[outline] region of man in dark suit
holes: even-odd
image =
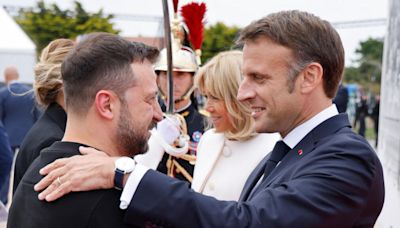
[[[279,132],[283,138],[250,175],[242,192],[239,202],[223,201],[194,192],[188,188],[187,184],[169,178],[152,170],[144,171],[139,163],[133,172],[125,177],[126,181],[121,197],[120,209],[126,209],[125,222],[132,224],[144,224],[145,220],[168,227],[342,227],[373,227],[382,207],[384,198],[384,187],[381,163],[367,141],[352,131],[346,114],[339,114],[336,107],[332,102],[343,73],[344,63],[344,52],[339,35],[328,22],[308,13],[296,11],[284,11],[269,15],[254,22],[242,30],[239,40],[243,45],[243,80],[239,88],[238,99],[247,104],[252,110],[251,114],[255,120],[255,127],[258,132]],[[111,189],[114,176],[110,170],[107,174],[93,182],[97,173],[103,173],[112,163],[112,159],[95,162],[97,152],[92,151],[89,155],[56,162],[42,170],[42,174],[50,173],[35,187],[38,191],[51,184],[39,197],[51,201],[70,191],[82,191],[106,186]],[[54,188],[54,174],[61,175],[63,179],[75,173],[64,168],[78,162],[81,167],[84,163],[85,157],[100,166],[87,172],[79,172],[79,183],[74,181],[57,189]]]
[[[4,72],[5,82],[6,86],[0,89],[0,118],[4,125],[9,136],[10,144],[13,150],[18,149],[27,132],[40,115],[40,113],[35,104],[33,91],[29,92],[31,88],[19,82],[18,83],[19,75],[17,69],[14,67],[7,67]]]
[[[349,98],[347,87],[345,86],[341,83],[339,86],[337,93],[333,100],[333,102],[336,106],[340,114],[341,113],[345,113],[347,110],[347,106]]]
[[[358,132],[361,136],[365,137],[366,125],[366,117],[367,119],[369,109],[367,101],[367,96],[363,95],[362,95],[359,102],[357,104],[354,121],[354,123],[353,125],[355,129],[357,125],[357,123],[359,123],[359,127]]]
[[[12,156],[11,148],[9,143],[8,136],[3,125],[0,120],[0,188],[4,186],[5,185],[9,175],[11,169],[12,161],[13,157]]]
[[[19,82],[18,83],[19,75],[17,69],[11,65],[4,70],[4,77],[6,86],[0,89],[0,118],[6,130],[13,153],[17,152],[26,134],[39,117],[40,113],[35,104],[33,92],[29,92],[31,88]],[[2,202],[6,204],[8,200],[9,180],[9,173],[5,184],[0,188],[0,197]]]
[[[119,209],[115,202],[119,200],[120,192],[115,189],[73,193],[59,201],[50,204],[39,201],[32,185],[42,178],[38,171],[43,167],[56,159],[79,155],[79,146],[91,146],[108,152],[108,156],[126,156],[116,159],[115,163],[123,176],[123,172],[130,172],[126,168],[133,164],[128,156],[132,156],[137,153],[144,153],[147,149],[147,140],[150,135],[149,130],[155,121],[160,121],[162,114],[156,98],[158,90],[152,65],[158,55],[158,49],[139,43],[131,43],[115,35],[102,33],[88,35],[86,39],[76,46],[62,64],[62,73],[64,86],[65,102],[67,109],[67,123],[64,138],[41,151],[40,155],[32,164],[22,179],[15,193],[9,213],[7,225],[12,228],[23,227],[41,228],[54,227],[132,227],[123,223],[124,211]],[[64,180],[58,176],[57,181],[58,186],[63,186]]]
[[[374,123],[375,141],[375,147],[376,149],[378,145],[378,141],[379,125],[379,120],[380,102],[380,95],[376,95],[375,98],[375,103],[372,109],[371,117]]]

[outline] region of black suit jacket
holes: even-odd
[[[67,157],[79,154],[78,148],[81,144],[66,142],[55,142],[52,146],[43,150],[40,155],[32,164],[24,176],[15,193],[8,217],[7,227],[12,228],[24,228],[28,227],[33,228],[53,228],[57,227],[74,228],[86,228],[91,227],[95,228],[126,227],[130,227],[123,223],[124,210],[119,209],[119,199],[121,192],[115,189],[90,191],[86,192],[77,192],[71,193],[54,202],[50,203],[38,200],[38,193],[34,191],[33,186],[43,177],[38,173],[41,168],[58,158]]]
[[[148,220],[167,226],[180,227],[330,227],[373,227],[376,220],[382,208],[384,197],[384,187],[381,163],[367,141],[352,131],[346,114],[340,114],[325,121],[315,128],[300,141],[283,159],[267,178],[256,187],[255,193],[248,197],[250,189],[246,186],[257,181],[262,164],[251,175],[243,190],[242,202],[220,201],[214,198],[202,195],[191,190],[186,184],[150,170],[143,177],[133,197],[125,217],[126,221],[132,224],[140,224]]]
[[[32,162],[38,157],[41,150],[50,146],[56,141],[60,141],[63,137],[65,130],[66,123],[67,117],[65,112],[61,106],[56,103],[51,103],[48,107],[44,113],[41,117],[32,127],[27,134],[21,145],[20,150],[15,161],[14,176],[13,193],[16,189],[23,176]]]

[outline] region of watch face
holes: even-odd
[[[135,162],[132,158],[126,157],[121,157],[115,161],[116,168],[125,172],[126,173],[132,172],[135,167]]]

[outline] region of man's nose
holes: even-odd
[[[155,102],[154,106],[153,107],[153,120],[157,122],[161,121],[163,117],[163,113],[160,106],[158,102]]]
[[[238,101],[242,102],[254,97],[255,93],[253,88],[251,88],[249,84],[245,78],[241,83],[239,87],[237,97]]]

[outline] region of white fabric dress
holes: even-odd
[[[216,133],[214,129],[209,129],[202,137],[198,145],[197,152],[197,159],[194,171],[193,180],[191,187],[196,191],[216,198],[220,200],[238,200],[241,192],[248,177],[253,170],[266,155],[271,152],[276,142],[281,138],[278,133],[268,134],[259,134],[246,141],[237,141],[227,140],[222,133]]]

